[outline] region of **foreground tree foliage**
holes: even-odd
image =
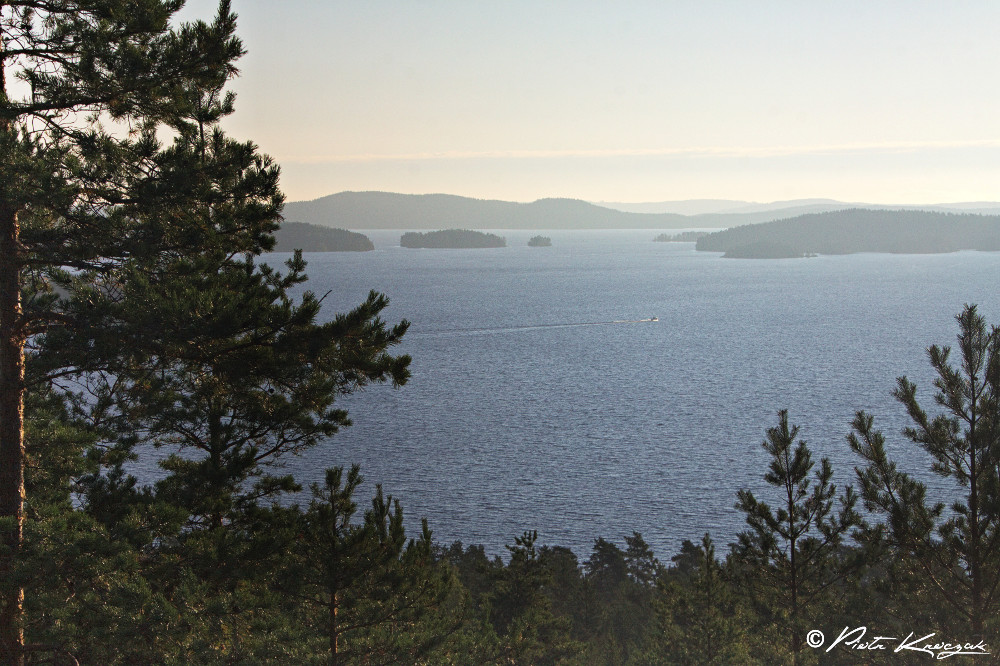
[[[937,608],[930,616],[948,630],[965,632],[972,637],[997,640],[1000,603],[1000,333],[996,327],[989,328],[974,306],[967,306],[958,317],[958,366],[950,363],[951,347],[929,347],[928,357],[936,375],[934,401],[943,411],[932,417],[918,404],[916,384],[900,376],[894,396],[904,405],[913,423],[903,434],[932,457],[932,472],[955,483],[963,498],[950,506],[929,500],[926,487],[890,460],[882,433],[874,428],[874,417],[859,411],[849,443],[867,465],[857,473],[866,508],[883,516],[886,522],[873,526],[863,537],[870,543],[886,548],[894,565],[888,573],[927,602],[917,608]],[[901,607],[896,611],[905,618],[916,609]]]
[[[304,621],[325,639],[329,664],[385,664],[414,663],[444,642],[461,626],[461,617],[445,609],[445,603],[457,588],[450,568],[433,560],[431,536],[425,520],[419,539],[406,541],[399,501],[384,497],[379,485],[370,507],[359,524],[350,522],[358,509],[352,497],[362,482],[359,467],[354,465],[344,478],[343,468],[328,469],[323,487],[313,483],[310,507],[299,519],[299,533],[291,551],[295,562],[287,568],[286,590],[304,601]]]
[[[716,559],[714,544],[707,533],[699,546],[695,546],[689,541],[685,541],[686,549],[682,548],[683,557],[690,558],[666,575],[660,577],[655,609],[657,631],[652,634],[643,655],[647,663],[662,663],[668,658],[674,664],[753,663],[749,650],[753,633],[751,629],[752,612],[736,593],[732,573]],[[673,559],[677,563],[682,554]]]
[[[57,328],[90,338],[90,354],[71,361],[78,368],[101,366],[100,340],[116,332],[92,316],[101,303],[115,302],[121,267],[134,259],[199,246],[206,236],[193,230],[208,229],[232,242],[232,250],[258,252],[269,244],[281,198],[275,187],[278,172],[249,145],[217,140],[226,157],[202,161],[203,169],[193,168],[190,127],[193,120],[214,121],[193,91],[218,91],[235,71],[234,62],[243,53],[228,2],[221,2],[216,20],[172,28],[169,19],[182,5],[178,0],[29,2],[6,0],[0,4],[0,288],[0,566],[0,658],[9,663],[23,663],[22,593],[13,574],[20,561],[25,526],[24,443],[23,412],[27,391],[60,375],[60,368],[49,366],[33,375],[25,369],[39,335]],[[218,208],[245,212],[237,221],[205,218],[197,197],[212,192]],[[176,148],[164,150],[157,139],[157,130],[170,127],[177,137]],[[199,177],[211,187],[190,187]]]
[[[807,443],[797,439],[799,427],[789,425],[787,410],[778,413],[779,425],[768,429],[763,446],[772,460],[764,480],[777,490],[777,503],[774,509],[758,499],[748,490],[739,490],[737,508],[744,513],[750,529],[740,534],[734,555],[745,576],[744,587],[754,597],[759,616],[767,619],[761,630],[779,630],[786,635],[787,652],[793,663],[800,663],[808,628],[829,617],[835,605],[834,586],[850,572],[851,562],[845,560],[841,547],[850,531],[861,524],[861,517],[854,509],[857,499],[852,488],[847,488],[835,512],[836,487],[831,482],[833,471],[829,459],[823,458],[813,480],[809,475],[814,465]]]

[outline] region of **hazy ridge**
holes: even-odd
[[[386,229],[419,230],[450,228],[488,229],[667,229],[690,228],[723,229],[742,225],[768,222],[809,214],[852,209],[930,211],[945,213],[1000,214],[1000,203],[976,202],[912,206],[907,205],[891,206],[843,202],[827,199],[811,199],[758,203],[730,200],[696,200],[627,204],[601,202],[600,205],[577,199],[549,198],[527,203],[479,199],[443,194],[414,195],[383,192],[341,192],[313,200],[286,203],[283,215],[288,222],[303,222],[329,227],[352,229]]]
[[[801,256],[806,253],[845,254],[860,252],[917,253],[936,253],[969,250],[1000,251],[1000,215],[984,215],[930,211],[849,209],[841,211],[810,214],[762,224],[739,226],[703,236],[697,242],[697,250],[726,252],[728,256],[770,258]]]
[[[342,192],[311,201],[286,203],[283,214],[286,220],[353,229],[403,229],[412,230],[454,228],[483,229],[585,229],[614,228],[680,228],[691,225],[690,217],[674,214],[646,214],[617,211],[574,199],[543,199],[530,203],[483,200],[444,194],[413,195],[382,192]]]

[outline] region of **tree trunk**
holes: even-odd
[[[970,570],[972,605],[971,620],[973,640],[981,639],[983,635],[985,617],[983,598],[983,586],[982,553],[983,540],[980,530],[981,515],[979,497],[980,475],[981,471],[978,464],[982,449],[979,445],[977,430],[977,422],[979,402],[979,396],[977,392],[977,377],[975,373],[970,373],[969,429],[967,437],[969,449],[969,483],[970,491],[968,507],[969,540],[970,544],[967,557]]]
[[[329,663],[333,666],[339,665],[339,649],[338,640],[339,636],[338,615],[338,603],[337,594],[333,593],[328,607],[329,615]]]
[[[20,286],[21,255],[19,250],[20,232],[16,208],[5,190],[5,183],[0,182],[0,522],[0,617],[0,664],[24,665],[24,645],[22,624],[23,590],[12,582],[23,539],[24,513],[24,450],[23,429],[24,407],[24,334]],[[6,59],[3,52],[6,34],[0,42],[0,100],[6,108],[8,100],[6,86]],[[6,143],[11,137],[13,126],[8,116],[0,119],[0,138]],[[0,1],[0,11],[7,3]]]
[[[16,210],[0,200],[0,518],[3,522],[0,534],[3,549],[0,558],[0,583],[2,590],[0,601],[0,664],[23,664],[23,632],[21,621],[24,590],[13,584],[14,570],[23,540],[24,510],[24,452],[23,429],[24,407],[24,339],[20,290],[19,227]]]

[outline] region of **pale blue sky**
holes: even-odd
[[[292,201],[347,190],[380,190],[415,193],[444,192],[475,197],[527,201],[552,195],[621,202],[727,197],[760,201],[812,197],[884,203],[922,203],[1000,199],[1000,39],[1000,2],[767,2],[575,2],[367,1],[348,2],[233,0],[248,55],[241,62],[236,115],[226,126],[234,136],[253,139],[282,164],[284,189]],[[210,16],[214,8],[212,0],[190,0],[183,16]]]

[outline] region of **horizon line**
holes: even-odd
[[[1000,148],[1000,139],[983,140],[864,142],[841,144],[823,144],[799,146],[711,146],[668,148],[651,148],[532,150],[434,151],[399,153],[366,153],[275,157],[276,161],[299,164],[467,160],[488,159],[545,159],[623,157],[758,158],[880,152],[895,153],[972,148]]]

